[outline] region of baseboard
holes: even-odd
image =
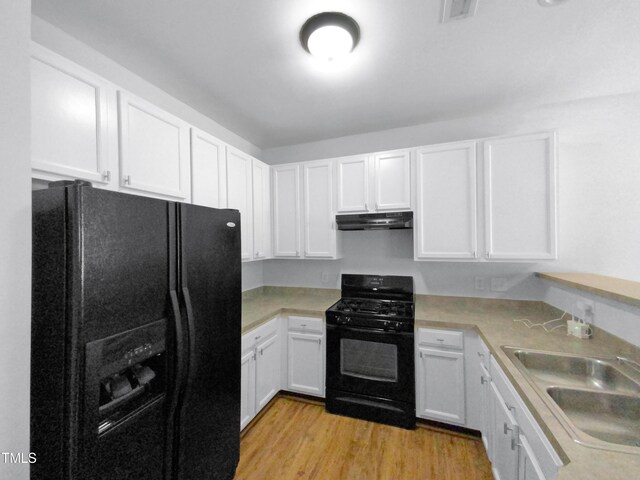
[[[423,428],[439,432],[453,435],[465,438],[481,441],[481,432],[475,430],[460,426],[445,423],[436,421],[419,418],[417,418],[417,428]]]

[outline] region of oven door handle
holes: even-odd
[[[342,325],[337,326],[333,325],[327,325],[327,329],[332,330],[337,330],[370,334],[382,335],[405,336],[412,336],[415,334],[412,332],[401,332],[389,330],[375,329],[371,329],[355,327],[351,327]]]

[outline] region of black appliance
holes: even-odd
[[[415,427],[414,304],[413,278],[402,276],[383,276],[342,274],[341,282],[342,298],[326,311],[327,334],[326,365],[326,411],[397,426],[410,429]]]
[[[350,214],[336,215],[336,222],[338,230],[377,230],[400,229],[409,229],[413,228],[413,211],[403,211],[401,212],[378,213],[356,214]]]
[[[239,458],[241,302],[240,216],[237,210],[220,210],[91,188],[88,182],[53,182],[48,189],[33,192],[33,282],[31,396],[31,450],[38,458],[31,468],[31,479],[152,480],[233,479]]]

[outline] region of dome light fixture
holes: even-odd
[[[566,0],[538,0],[538,3],[542,6],[548,7],[551,6],[556,6],[566,2]]]
[[[300,41],[304,49],[316,58],[330,62],[343,58],[349,54],[355,47],[358,43],[360,36],[360,30],[358,24],[350,17],[342,13],[336,12],[323,12],[311,17],[305,22],[300,31]]]

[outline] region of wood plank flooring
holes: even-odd
[[[322,406],[287,398],[279,397],[259,421],[242,437],[240,459],[235,480],[278,480],[311,479],[334,480],[412,480],[492,480],[490,464],[480,440],[463,436],[422,428],[411,431],[374,423],[328,414]]]

